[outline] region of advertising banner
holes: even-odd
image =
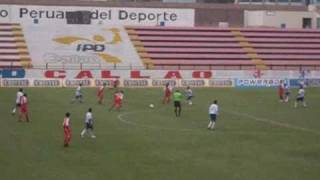
[[[320,87],[320,79],[290,79],[290,86],[293,87],[300,87],[302,85],[309,87]]]
[[[61,87],[62,85],[62,81],[58,79],[34,79],[32,82],[32,86],[35,87]]]
[[[274,76],[272,76],[272,72],[268,72],[268,76],[259,78],[255,78],[251,75],[252,71],[236,70],[129,70],[108,70],[104,69],[98,70],[78,69],[80,70],[50,69],[0,69],[0,78],[25,78],[48,79],[113,79],[117,78],[128,79],[181,79],[188,80],[186,79],[199,80],[207,79],[222,80],[227,80],[234,79],[251,80],[254,82],[261,83],[261,81],[269,80],[290,79],[300,79],[299,71],[273,71]],[[316,71],[311,71],[310,75],[306,79],[318,79],[319,75]],[[220,83],[229,83],[227,82],[211,81],[210,84],[214,86],[218,85]],[[210,74],[210,76],[203,76],[200,74]],[[187,86],[186,82],[183,84]]]
[[[98,87],[104,85],[104,83],[106,87],[113,87],[115,80],[116,79],[95,79],[94,82],[94,86]]]
[[[194,26],[194,9],[184,9],[162,8],[127,8],[123,7],[119,8],[113,7],[98,7],[76,6],[43,6],[21,5],[0,5],[0,23],[6,23],[10,22],[14,23],[33,24],[53,24],[57,25],[66,23],[67,12],[81,12],[86,11],[90,13],[91,24],[121,25],[152,26],[163,24],[167,26],[187,26],[191,27]]]
[[[279,86],[280,82],[283,79],[236,79],[236,83],[235,86],[238,87],[242,88],[243,87],[274,87]]]
[[[143,87],[150,87],[150,80],[146,79],[124,79],[122,85],[123,83],[123,87],[132,87],[136,88]]]
[[[30,87],[31,85],[31,79],[1,79],[1,87]]]
[[[211,87],[234,87],[234,80],[232,79],[210,79],[208,82],[208,86]]]
[[[207,85],[206,80],[202,79],[182,79],[180,83],[181,86],[184,87],[205,87]]]
[[[92,80],[90,79],[66,79],[64,80],[63,81],[63,86],[66,87],[76,87],[80,84],[84,87],[89,87],[93,86]]]

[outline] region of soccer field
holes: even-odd
[[[60,88],[54,89],[28,88],[24,91],[28,93],[31,123],[17,123],[17,116],[11,116],[11,110],[14,104],[17,88],[0,88],[0,128],[0,180],[7,180],[92,180],[104,179],[119,180],[212,180],[216,179],[229,180],[317,180],[320,176],[320,89],[306,88],[306,94],[307,108],[299,107],[294,109],[292,100],[288,103],[279,103],[276,89],[214,89],[208,88],[194,89],[194,105],[190,106],[184,102],[181,118],[175,118],[172,104],[166,105],[161,104],[163,89],[124,89],[125,95],[123,111],[107,112],[112,99],[111,90],[106,90],[106,104],[102,106],[97,104],[96,89],[88,88],[83,89],[84,103],[80,104],[71,104],[75,89]],[[81,139],[80,133],[84,126],[84,120],[85,112],[89,107],[93,107],[96,139],[86,138]],[[63,148],[63,131],[62,124],[64,115],[68,110],[71,114],[71,120],[73,137],[69,148]],[[208,105],[215,99],[219,101],[220,111],[215,131],[206,130],[209,122]],[[155,108],[149,108],[150,103],[154,104]],[[296,88],[291,94],[296,95]]]

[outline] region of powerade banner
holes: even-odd
[[[238,87],[274,87],[279,86],[280,82],[283,79],[236,79],[236,81],[235,86]]]
[[[191,27],[194,26],[194,9],[151,8],[127,8],[103,7],[71,6],[40,6],[18,5],[0,5],[0,23],[11,23],[34,24],[66,24],[67,20],[66,21],[67,12],[84,11],[89,11],[90,13],[91,24],[95,24],[99,25],[103,24],[110,25],[133,25],[154,26],[164,24],[167,26],[187,26]]]

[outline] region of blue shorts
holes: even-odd
[[[193,97],[194,96],[187,96],[187,100],[191,100]]]
[[[296,101],[298,102],[301,101],[299,102],[304,102],[304,97],[297,97]]]
[[[93,123],[85,123],[85,128],[88,129],[93,129]]]
[[[216,120],[216,114],[210,114],[210,120],[215,122]]]

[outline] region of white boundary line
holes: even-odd
[[[171,128],[163,127],[148,125],[144,125],[127,120],[124,117],[130,114],[133,114],[145,112],[152,112],[150,111],[133,111],[135,112],[130,112],[120,113],[117,117],[122,123],[145,128],[159,130],[176,131],[185,132],[189,132],[205,134],[211,133],[205,128],[207,127],[204,127],[203,131],[201,130],[188,129],[184,128],[184,129]],[[248,114],[236,112],[223,111],[223,112],[231,114],[238,116],[246,117],[247,118],[252,119],[259,122],[267,123],[278,126],[290,129],[307,132],[315,134],[320,135],[320,132],[313,130],[305,128],[295,126],[285,123],[277,122],[272,120],[256,117]],[[227,132],[233,134],[245,134],[249,135],[264,134],[270,134],[270,132],[264,132],[240,131],[230,131],[228,130]],[[289,134],[287,133],[282,133],[276,132],[276,134]],[[225,132],[227,131],[215,131],[215,133],[220,132]]]
[[[318,131],[305,128],[296,126],[286,123],[274,121],[275,120],[271,120],[264,118],[260,118],[249,114],[243,113],[232,111],[224,111],[222,112],[228,113],[233,115],[245,117],[256,121],[270,124],[285,128],[290,129],[301,131],[307,132],[315,134],[320,135],[320,132]]]

